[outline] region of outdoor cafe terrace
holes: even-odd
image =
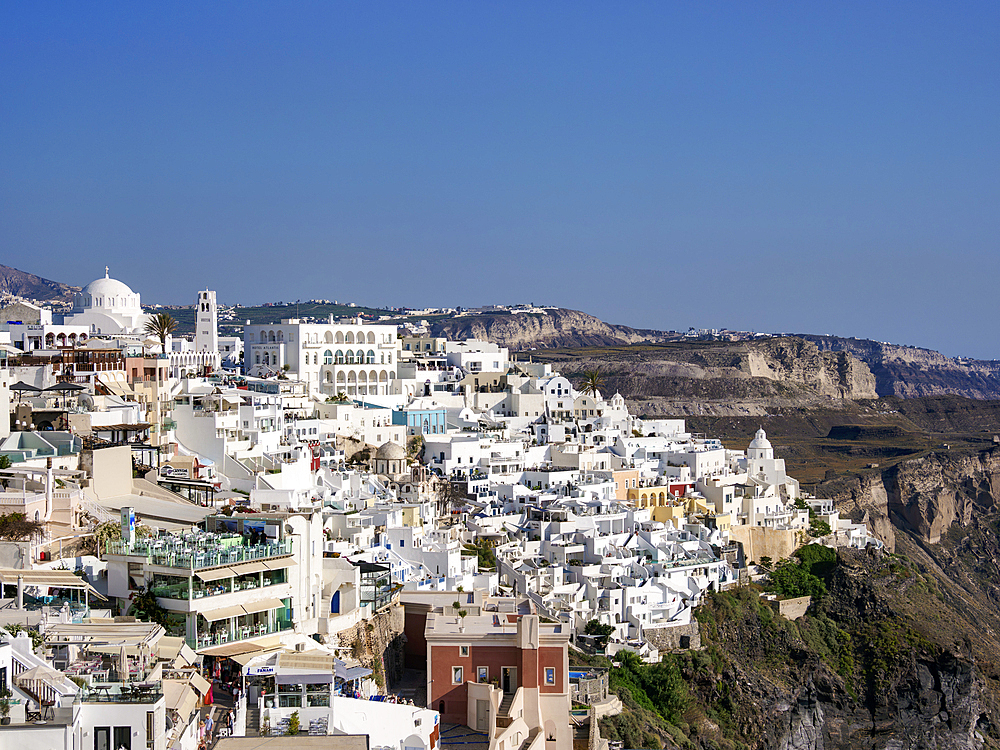
[[[196,532],[180,535],[165,535],[135,539],[131,543],[123,541],[112,541],[107,544],[106,554],[145,558],[148,564],[167,567],[194,570],[292,555],[292,540],[270,541],[245,546],[245,537],[238,534],[217,534],[206,532]]]

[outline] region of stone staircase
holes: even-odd
[[[245,736],[250,737],[259,736],[260,730],[260,708],[248,706],[246,712],[246,731]]]
[[[509,717],[509,712],[515,696],[511,693],[505,693],[498,709],[498,716]]]
[[[512,720],[510,716],[510,711],[514,698],[514,694],[505,693],[499,706],[496,718],[496,725],[500,728],[506,728],[511,724]]]

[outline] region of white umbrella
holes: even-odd
[[[47,680],[60,679],[63,677],[62,673],[44,665],[40,665],[33,668],[29,669],[15,677],[16,682],[24,680]]]

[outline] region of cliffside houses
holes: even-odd
[[[198,292],[198,332],[193,342],[162,345],[136,329],[144,321],[137,295],[108,277],[85,287],[73,318],[59,324],[39,318],[24,336],[11,316],[35,314],[23,305],[6,310],[0,390],[0,452],[13,466],[1,474],[0,506],[41,524],[42,532],[0,547],[13,572],[0,571],[1,617],[36,628],[49,645],[30,647],[24,638],[0,642],[0,682],[26,704],[32,695],[57,709],[44,734],[51,747],[115,746],[194,749],[206,730],[198,724],[197,704],[210,698],[204,678],[239,685],[234,732],[264,735],[288,727],[294,713],[311,734],[366,732],[379,745],[432,748],[442,741],[443,722],[466,725],[490,749],[570,747],[568,650],[593,620],[611,630],[608,654],[626,648],[654,660],[659,650],[698,642],[693,612],[708,592],[737,584],[753,561],[782,558],[828,524],[827,544],[876,544],[861,524],[845,523],[830,502],[804,495],[761,429],[744,452],[690,433],[681,419],[641,420],[630,414],[623,396],[580,391],[550,366],[511,360],[507,350],[487,342],[397,336],[395,326],[354,319],[311,324],[295,319],[245,326],[243,340],[225,345],[231,365],[242,345],[245,372],[216,372],[222,354],[214,292]],[[390,688],[381,651],[403,630],[407,664],[427,671],[423,710],[363,701]],[[19,683],[18,676],[39,666],[60,672],[49,687]],[[36,717],[17,713],[20,732],[36,731]],[[62,565],[83,575],[83,587],[68,585]],[[115,623],[111,616],[135,614],[141,623]]]

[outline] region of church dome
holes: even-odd
[[[406,456],[406,452],[404,448],[390,441],[384,444],[378,448],[375,456],[376,460],[405,460]]]
[[[772,447],[766,436],[766,432],[761,428],[756,432],[754,440],[750,443],[749,447],[751,450],[756,449],[770,450]]]
[[[109,309],[116,312],[135,313],[141,313],[141,307],[139,295],[123,282],[109,277],[106,267],[106,276],[92,281],[74,295],[74,312],[80,312],[97,308],[102,309]]]
[[[111,297],[127,297],[136,294],[126,284],[118,280],[108,277],[104,277],[91,282],[82,289],[81,293],[85,295]]]

